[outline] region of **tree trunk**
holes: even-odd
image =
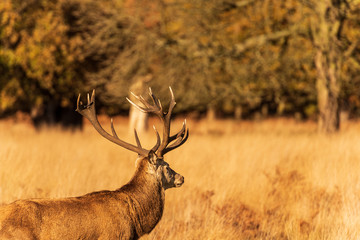
[[[331,133],[339,130],[340,126],[340,120],[339,116],[340,111],[339,104],[339,78],[336,73],[341,71],[334,66],[338,65],[334,59],[334,63],[328,59],[321,50],[317,50],[315,57],[315,64],[317,69],[318,75],[316,84],[317,90],[317,96],[319,112],[318,123],[319,130],[322,132]]]
[[[234,114],[234,118],[237,120],[241,120],[242,118],[242,107],[240,104],[236,106],[235,109]]]
[[[140,111],[138,109],[131,105],[130,107],[130,111],[129,115],[130,119],[130,124],[129,129],[132,134],[134,130],[135,129],[136,129],[138,133],[142,133],[148,130],[148,114]]]
[[[340,1],[323,0],[321,1],[314,1],[314,9],[316,16],[311,23],[315,53],[314,60],[317,72],[317,82],[316,82],[319,113],[318,122],[319,130],[322,132],[331,133],[339,130],[340,126],[340,112],[339,101],[340,83],[341,61],[342,57],[341,46],[341,30],[345,17],[345,13],[344,9],[345,1],[339,0]]]
[[[213,104],[209,104],[207,109],[206,118],[208,122],[214,122],[216,118],[216,113],[215,106]]]
[[[131,133],[136,129],[138,133],[141,133],[147,131],[148,127],[148,114],[140,111],[132,105],[130,107],[130,111],[129,115],[130,119],[129,129]],[[130,91],[136,95],[139,96],[141,95],[145,97],[148,93],[147,84],[152,78],[152,74],[148,74],[148,75],[141,77],[138,78],[130,88]],[[129,94],[129,99],[135,103],[139,103],[138,102],[132,94]]]

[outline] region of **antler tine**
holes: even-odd
[[[140,97],[131,92],[132,95],[142,103],[145,107],[142,107],[137,104],[136,104],[128,98],[126,98],[129,103],[131,104],[140,111],[146,113],[153,113],[159,116],[159,118],[162,113],[162,111],[161,107],[157,104],[152,105],[149,103],[141,96]],[[150,95],[154,102],[156,102],[155,101],[153,97],[155,96],[151,95]]]
[[[181,145],[179,144],[183,144],[187,139],[189,134],[189,130],[188,129],[183,133],[185,134],[183,134],[176,139],[176,141],[166,148],[169,149],[171,148],[172,149],[177,147]]]
[[[156,151],[160,145],[160,140],[161,142],[159,134],[156,128],[155,127],[154,125],[153,128],[155,131],[157,137],[157,141],[153,148],[148,152],[156,152]],[[137,144],[138,147],[142,148],[138,135],[136,129],[134,129],[134,133]]]
[[[88,101],[87,105],[82,105],[84,104],[80,101],[81,95],[79,94],[77,101],[77,107],[76,111],[78,112],[85,117],[91,122],[94,127],[102,136],[118,145],[123,147],[129,150],[137,153],[142,156],[148,156],[148,155],[150,151],[126,142],[118,138],[113,125],[113,121],[111,119],[111,127],[113,135],[111,135],[103,129],[98,120],[96,115],[95,104],[95,90],[93,90],[91,98],[90,100],[89,94],[87,98],[89,100]]]
[[[138,136],[136,129],[134,129],[135,141],[136,139],[137,146],[141,148],[141,144],[139,139]]]
[[[95,104],[95,89],[93,89],[91,97],[91,102],[94,102]]]
[[[154,104],[155,107],[156,105],[158,112],[162,114],[162,107],[161,102],[152,92],[151,88],[149,86],[149,94]]]
[[[117,134],[113,125],[113,120],[111,117],[111,127],[112,133],[114,137],[118,138]]]
[[[189,129],[185,129],[187,130],[182,135],[178,137],[176,141],[169,146],[168,146],[163,150],[163,154],[167,154],[166,153],[175,149],[179,147],[184,144],[187,140],[189,136]]]
[[[183,126],[181,130],[176,134],[171,136],[169,142],[170,142],[177,140],[165,149],[170,149],[172,150],[180,146],[187,140],[189,133],[189,131],[187,127],[186,126],[186,118],[183,123]],[[168,152],[167,150],[166,152]]]
[[[168,112],[166,114],[166,120],[165,118],[167,125],[168,123],[167,129],[168,127],[168,135],[170,132],[170,121],[172,112],[174,107],[175,107],[176,103],[174,95],[171,87],[169,85],[169,89],[171,94],[171,100],[169,106]]]
[[[147,111],[148,110],[144,108],[139,106],[133,102],[128,98],[126,96],[127,101],[136,108],[140,111],[146,113]]]
[[[154,125],[153,128],[156,134],[157,140],[156,144],[154,146],[150,151],[155,152],[158,148],[160,146],[160,142],[161,140],[158,132],[156,128],[155,127]],[[136,129],[134,129],[135,137],[138,147],[141,147],[141,144],[139,139],[138,136]]]
[[[79,111],[80,100],[81,94],[79,93],[77,100],[77,106],[76,104],[77,107],[75,111]]]
[[[176,139],[180,136],[184,134],[186,130],[186,118],[183,123],[183,125],[180,131],[177,133],[169,137],[169,142],[174,141]]]
[[[161,144],[158,150],[158,154],[161,158],[164,153],[163,152],[171,141],[170,133],[171,117],[172,111],[176,104],[175,98],[172,90],[170,86],[169,88],[171,96],[171,100],[169,106],[169,108],[167,113],[162,113],[162,115],[160,117],[164,125],[163,135],[163,139]]]
[[[157,137],[157,141],[155,145],[151,150],[152,152],[156,152],[160,145],[161,140],[160,137],[160,136],[156,128],[155,127],[154,125],[153,128],[155,131]]]
[[[146,106],[146,108],[152,107],[151,106],[151,105],[147,103],[145,99],[140,95],[140,96],[135,95],[134,93],[130,91],[131,94],[145,106]]]

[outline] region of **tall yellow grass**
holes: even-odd
[[[213,123],[189,121],[190,137],[186,144],[166,156],[173,169],[185,176],[185,183],[180,189],[171,189],[166,192],[166,204],[163,218],[153,232],[143,239],[338,239],[358,239],[360,234],[360,123],[349,123],[344,125],[340,133],[332,135],[321,135],[317,133],[315,123],[299,123],[284,119],[251,123],[247,122],[217,121]],[[37,131],[25,124],[9,122],[0,122],[0,203],[8,203],[21,198],[55,198],[81,195],[93,191],[106,189],[113,190],[125,184],[131,177],[134,172],[134,161],[137,155],[127,151],[105,140],[87,125],[83,131],[70,132],[59,129],[44,129]],[[133,137],[128,133],[126,119],[117,119],[118,135],[131,142]],[[151,146],[154,139],[153,133],[141,137],[147,146]],[[172,126],[180,128],[180,122],[176,121]],[[109,128],[108,121],[103,124]]]

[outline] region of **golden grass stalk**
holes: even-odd
[[[356,239],[360,233],[360,187],[359,180],[360,172],[359,123],[346,123],[340,133],[332,135],[322,135],[317,133],[315,123],[297,123],[291,120],[280,119],[253,123],[247,122],[218,121],[213,123],[189,121],[190,135],[188,142],[182,148],[165,155],[174,170],[185,176],[185,183],[180,189],[171,189],[166,192],[166,204],[163,218],[153,232],[143,239],[352,239]],[[21,198],[52,198],[82,195],[89,192],[106,189],[113,190],[125,184],[133,174],[136,155],[104,140],[89,126],[85,126],[84,131],[69,132],[56,128],[36,131],[28,125],[9,122],[0,122],[0,203],[8,203]],[[134,138],[128,132],[126,119],[115,119],[119,135],[130,141]],[[143,136],[145,146],[151,146],[155,138],[150,131],[149,135]],[[180,126],[180,122],[174,122],[173,127]],[[104,126],[109,126],[108,122],[104,122]]]

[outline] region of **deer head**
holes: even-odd
[[[110,134],[102,128],[96,116],[95,103],[95,90],[93,90],[91,97],[87,94],[87,104],[83,104],[80,100],[80,93],[77,102],[77,107],[76,111],[78,112],[89,120],[97,131],[105,138],[122,147],[137,153],[139,157],[136,162],[136,165],[140,166],[145,164],[145,171],[156,177],[156,178],[162,185],[163,189],[166,189],[174,187],[180,187],[184,181],[184,177],[174,171],[164,159],[164,155],[182,145],[188,139],[189,131],[186,125],[186,119],[183,123],[182,129],[177,133],[173,135],[170,134],[170,130],[171,114],[176,103],[172,89],[169,87],[171,95],[171,99],[168,111],[164,112],[160,101],[152,92],[149,88],[149,93],[152,103],[150,103],[141,96],[137,96],[132,93],[139,102],[141,102],[143,106],[139,106],[127,98],[129,102],[142,112],[155,114],[161,121],[163,125],[163,136],[161,140],[158,132],[154,126],[157,139],[156,144],[152,148],[148,150],[142,147],[137,133],[135,128],[134,130],[136,145],[131,144],[124,141],[119,138],[114,128],[112,118],[111,121],[111,126],[112,134]]]

